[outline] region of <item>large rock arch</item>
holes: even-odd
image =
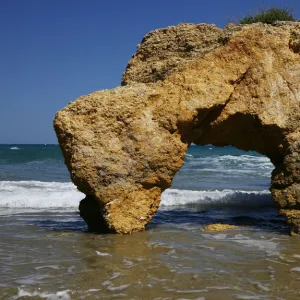
[[[272,25],[257,24],[241,27],[231,26],[223,30],[211,25],[184,24],[152,32],[145,37],[137,52],[129,63],[122,81],[123,87],[96,92],[79,98],[57,113],[54,122],[54,127],[72,179],[80,191],[87,195],[80,205],[80,213],[92,230],[106,230],[119,233],[128,233],[143,229],[158,209],[162,192],[169,187],[175,174],[183,164],[187,148],[192,142],[198,145],[211,144],[219,146],[230,145],[245,150],[254,150],[269,157],[275,166],[270,189],[275,202],[294,232],[298,233],[300,229],[300,52],[300,23],[289,22]]]

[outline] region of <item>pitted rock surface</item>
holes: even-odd
[[[192,142],[198,145],[212,144],[218,146],[230,145],[246,151],[253,150],[269,157],[275,166],[270,189],[275,202],[295,234],[300,232],[300,29],[300,24],[296,22],[281,22],[274,25],[258,24],[243,26],[228,26],[224,31],[212,25],[198,24],[184,24],[154,31],[146,36],[128,65],[122,81],[123,87],[96,92],[79,98],[57,113],[54,122],[54,127],[72,179],[80,191],[87,195],[80,205],[81,214],[92,230],[125,233],[142,230],[158,209],[162,192],[171,185],[173,177],[183,164],[187,149]]]

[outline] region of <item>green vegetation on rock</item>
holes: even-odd
[[[288,9],[272,8],[271,8],[267,10],[263,10],[259,13],[254,16],[249,16],[245,17],[239,21],[239,24],[248,24],[260,22],[264,23],[271,24],[277,21],[295,21],[295,20],[294,16],[290,13]]]

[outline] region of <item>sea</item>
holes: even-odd
[[[271,174],[274,167],[268,158],[255,152],[245,152],[232,147],[197,146],[192,144],[187,153],[184,165],[175,176],[172,187],[163,193],[160,208],[155,216],[144,231],[128,235],[98,234],[89,231],[79,214],[78,203],[85,196],[78,191],[71,181],[58,145],[22,145],[0,145],[0,299],[153,299],[157,300],[178,299],[210,300],[245,299],[300,299],[300,237],[290,235],[284,219],[278,212],[272,201],[269,189]],[[210,230],[210,224],[228,224],[233,226],[223,231]]]

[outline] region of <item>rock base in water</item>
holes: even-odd
[[[93,232],[102,233],[109,233],[109,227],[107,223],[103,217],[103,207],[97,200],[92,197],[87,196],[87,197],[80,201],[79,208],[80,212],[80,216],[83,218],[87,225],[89,230]]]
[[[223,231],[231,229],[235,229],[239,227],[238,226],[227,224],[223,224],[218,223],[214,224],[210,224],[204,227],[204,230],[211,231]]]

